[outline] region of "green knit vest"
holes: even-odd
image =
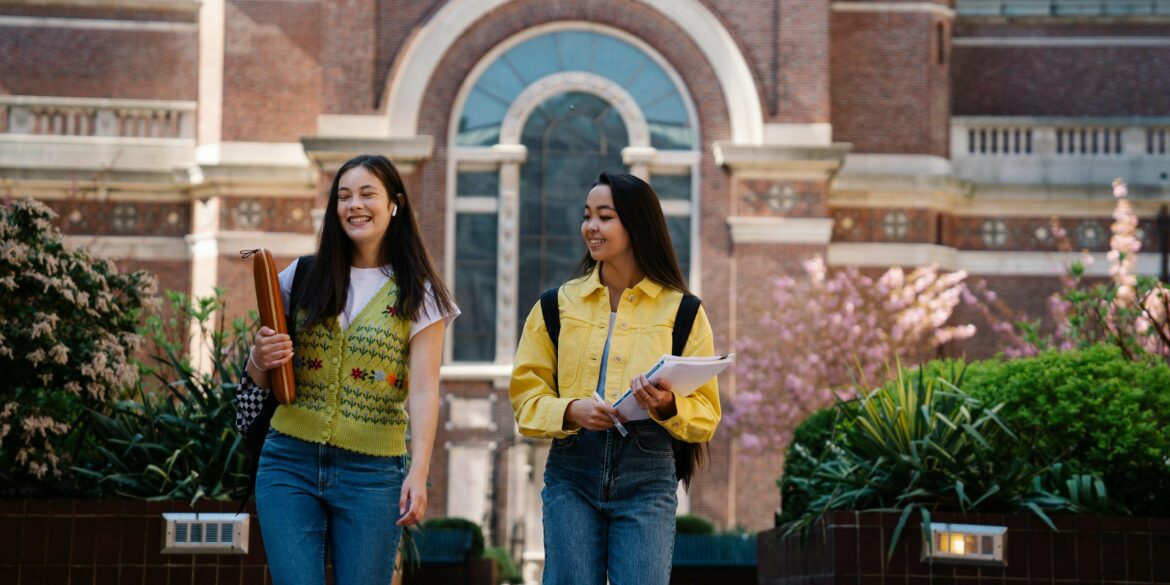
[[[406,454],[405,437],[408,419],[405,404],[408,392],[410,321],[399,315],[394,307],[399,292],[392,277],[374,296],[343,332],[336,317],[322,320],[310,328],[297,331],[294,364],[297,396],[292,404],[280,405],[273,415],[271,426],[280,432],[313,443],[326,444],[365,454],[379,456],[398,456]]]

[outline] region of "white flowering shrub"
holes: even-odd
[[[85,409],[109,405],[118,389],[134,387],[139,373],[132,359],[142,340],[136,332],[143,310],[155,293],[156,281],[147,272],[119,273],[112,262],[91,256],[87,250],[67,248],[54,224],[56,213],[32,198],[0,202],[0,484],[10,489],[35,489],[55,486],[77,442],[76,422],[85,419]]]

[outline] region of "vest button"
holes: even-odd
[[[627,296],[627,300],[631,302],[634,302],[636,299],[637,298],[635,294],[633,293],[631,293],[631,294]]]
[[[622,322],[621,324],[621,328],[623,329],[627,329],[628,327],[628,322]]]
[[[622,362],[623,360],[622,356],[619,355],[615,358],[617,362]]]

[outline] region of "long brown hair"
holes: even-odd
[[[664,287],[686,294],[690,294],[674,250],[658,196],[650,185],[634,175],[623,173],[613,173],[602,171],[592,186],[606,185],[610,188],[616,213],[629,236],[635,262],[646,277]],[[704,466],[709,457],[706,443],[691,443],[675,439],[674,443],[677,476],[688,488],[695,472]],[[580,278],[591,274],[598,264],[587,251],[575,269],[574,278]]]
[[[409,196],[399,173],[388,158],[378,155],[359,155],[343,164],[338,170],[332,183],[315,260],[306,278],[301,306],[306,310],[306,318],[301,327],[308,328],[323,319],[340,314],[346,303],[355,248],[354,243],[341,227],[337,217],[339,183],[343,174],[360,165],[381,181],[391,201],[397,205],[397,213],[393,216],[380,244],[378,263],[387,274],[392,270],[399,292],[395,308],[404,319],[415,320],[424,305],[429,282],[432,301],[443,315],[455,310],[452,295],[435,268],[423,243]]]

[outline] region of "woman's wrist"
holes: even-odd
[[[249,351],[249,355],[248,360],[250,364],[254,367],[261,373],[268,371],[259,365],[254,358],[254,354],[255,346],[252,346]]]

